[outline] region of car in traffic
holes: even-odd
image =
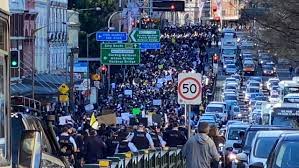
[[[251,168],[299,168],[299,157],[298,153],[299,149],[299,133],[285,133],[280,136],[279,140],[276,141],[268,157],[265,165],[261,162],[257,162],[253,163],[248,167]]]
[[[281,101],[280,96],[279,94],[273,94],[273,91],[272,94],[270,92],[269,99],[268,97],[270,103],[274,104],[275,103],[279,103]]]
[[[259,59],[259,64],[263,66],[264,65],[268,63],[273,64],[274,63],[273,60],[270,56],[265,56]]]
[[[211,113],[218,114],[221,119],[222,122],[225,122],[227,120],[226,105],[225,103],[219,102],[212,102],[208,104],[205,110],[205,113]]]
[[[253,97],[250,95],[254,94],[261,93],[260,88],[261,87],[247,87],[245,93],[245,101],[249,102],[247,101],[251,100],[249,99]]]
[[[258,131],[275,130],[296,130],[296,129],[289,127],[285,126],[281,126],[263,125],[251,125],[246,129],[245,134],[245,136],[241,144],[236,143],[235,146],[237,146],[241,147],[242,152],[247,153],[245,154],[250,154],[251,146],[252,148],[252,143],[253,139]]]
[[[227,105],[230,110],[233,106],[239,105],[238,104],[238,99],[237,95],[233,94],[226,94],[223,99],[224,101]]]
[[[262,88],[262,84],[260,82],[256,81],[250,81],[250,79],[246,86],[249,87],[260,87],[261,90]]]
[[[243,71],[245,75],[247,74],[254,75],[255,73],[255,64],[252,62],[244,62],[243,67]]]
[[[234,64],[227,64],[226,68],[225,69],[225,74],[228,75],[234,74],[238,72],[238,69],[236,65]]]
[[[276,74],[276,71],[275,67],[271,64],[264,64],[262,67],[262,74],[265,76],[272,76]]]
[[[256,76],[251,76],[251,78],[250,76],[248,80],[251,81],[257,81],[261,83],[263,82],[263,81],[262,77]]]
[[[231,59],[225,59],[223,62],[223,72],[225,72],[225,70],[227,67],[227,65],[231,64],[235,64],[235,61]]]
[[[277,83],[277,86],[280,80],[277,78],[269,78],[265,83],[267,89],[270,90],[271,87],[269,87],[273,84],[271,83]]]
[[[299,131],[295,130],[290,131],[280,130],[269,130],[267,131],[258,131],[253,139],[249,157],[248,160],[249,160],[249,164],[257,162],[262,162],[265,166],[268,157],[272,149],[276,142],[283,133],[299,133]]]

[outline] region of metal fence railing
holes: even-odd
[[[182,153],[182,146],[180,146],[176,148],[168,148],[166,149],[158,148],[154,150],[144,150],[137,152],[120,153],[116,154],[112,157],[108,157],[107,159],[103,160],[99,160],[99,163],[93,164],[86,164],[85,163],[84,168],[186,168],[185,161],[183,158]]]

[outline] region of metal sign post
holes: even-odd
[[[191,105],[200,105],[201,103],[202,86],[201,77],[202,77],[200,73],[180,73],[178,77],[178,103],[180,104],[184,104],[185,106],[185,124],[188,124],[188,137],[192,136],[191,135],[191,114],[190,116],[191,109]],[[187,119],[188,117],[188,121],[186,121]]]

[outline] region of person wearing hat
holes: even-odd
[[[145,128],[142,123],[140,123],[137,130],[133,132],[128,136],[127,140],[135,145],[138,150],[148,149],[150,146],[152,149],[156,149],[154,147],[154,144],[150,134],[145,131]]]
[[[186,159],[186,163],[188,168],[210,168],[213,161],[219,161],[220,157],[214,142],[213,141],[208,135],[209,131],[210,128],[208,123],[206,122],[199,122],[198,127],[198,133],[191,137],[189,139],[184,146],[182,151],[183,155]]]

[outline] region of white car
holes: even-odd
[[[226,121],[227,117],[226,110],[226,105],[222,103],[218,103],[214,102],[215,103],[209,103],[206,108],[205,111],[205,113],[213,113],[217,114],[221,117],[222,121]]]
[[[229,147],[233,147],[233,144],[236,143],[241,143],[241,141],[239,135],[240,131],[245,131],[249,126],[248,124],[244,123],[240,124],[236,123],[237,124],[232,124],[227,127],[227,130],[225,136],[226,141],[225,144],[225,148],[223,149],[227,149]]]
[[[252,142],[249,158],[249,164],[260,162],[264,164],[265,166],[268,157],[272,149],[276,142],[279,138],[281,134],[286,133],[298,133],[299,131],[293,130],[295,131],[270,130],[272,131],[258,131],[255,136]]]
[[[273,104],[275,103],[279,103],[281,100],[280,96],[278,95],[280,94],[270,94],[269,98],[269,102]]]
[[[272,83],[279,83],[280,80],[277,78],[269,78],[269,79],[266,83],[266,87],[269,91],[271,88]]]

